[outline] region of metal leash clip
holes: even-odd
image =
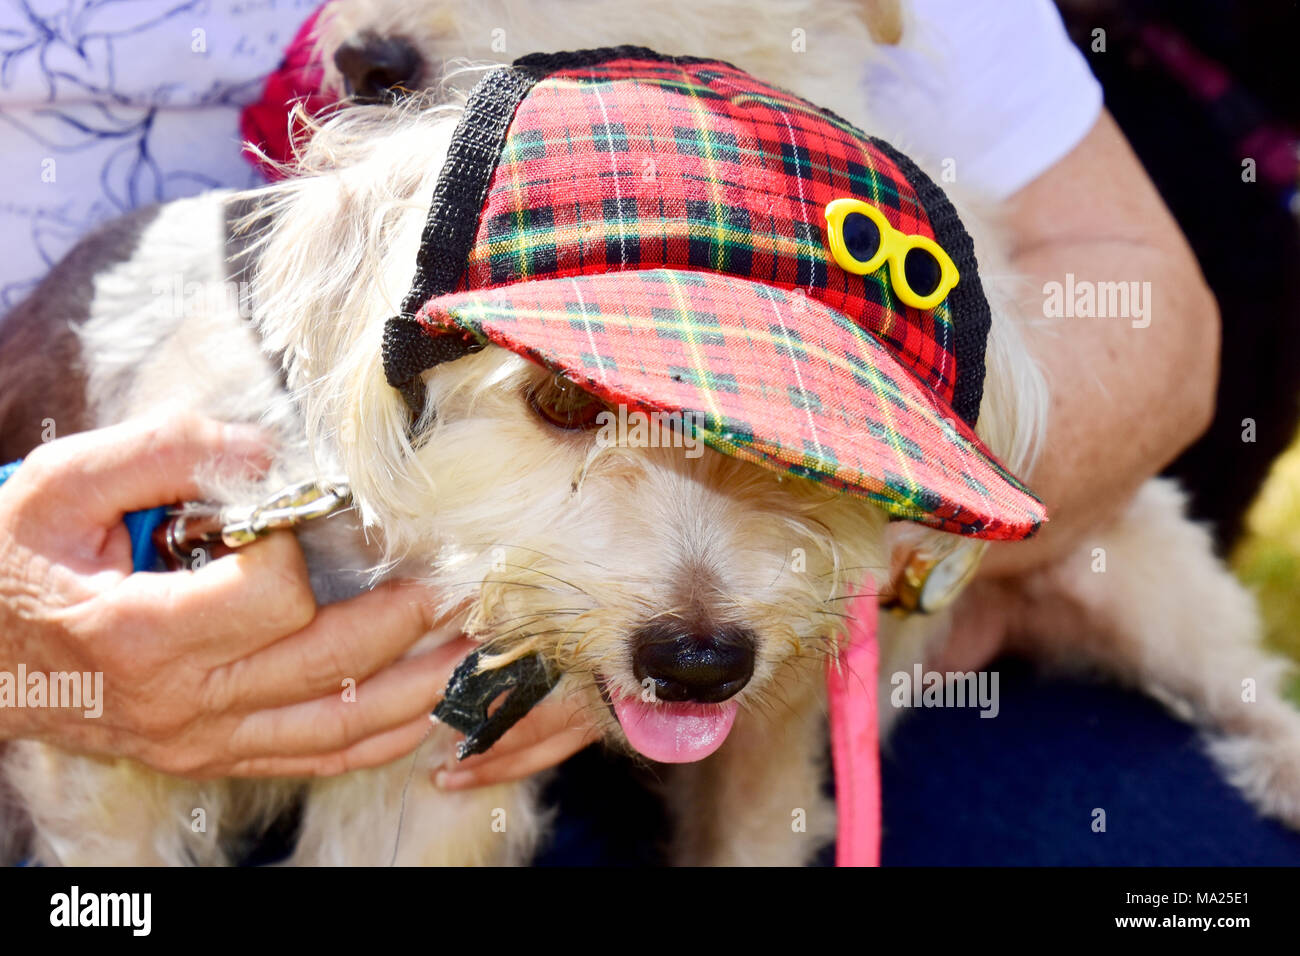
[[[964,541],[942,555],[932,555],[917,551],[910,552],[879,600],[880,606],[893,611],[896,616],[905,617],[915,614],[931,614],[946,608],[959,596],[975,575],[987,545],[988,541]]]
[[[175,511],[154,532],[153,538],[156,550],[171,569],[192,569],[207,559],[210,547],[220,544],[233,549],[244,546],[276,530],[293,528],[305,522],[333,514],[352,505],[351,491],[346,479],[307,480],[288,486],[252,508],[245,518],[223,524],[218,515],[208,515],[181,510]]]

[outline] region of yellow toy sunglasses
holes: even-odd
[[[825,208],[830,249],[836,262],[849,273],[863,275],[874,273],[888,260],[892,286],[899,299],[907,305],[925,310],[938,306],[961,278],[955,264],[939,245],[925,236],[905,234],[894,228],[879,209],[858,199],[841,198],[831,201]]]

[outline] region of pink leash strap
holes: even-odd
[[[877,711],[877,677],[879,653],[876,634],[878,610],[874,585],[869,581],[852,607],[849,631],[839,657],[829,663],[827,675],[831,741],[838,818],[836,866],[880,866],[881,804]]]

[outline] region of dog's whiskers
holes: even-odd
[[[819,608],[813,609],[813,613],[823,616],[835,618],[847,621],[855,619],[855,616],[845,612],[838,612]]]
[[[394,838],[392,854],[389,865],[391,867],[395,866],[399,851],[408,793],[419,759],[421,750],[433,734],[434,727],[431,723],[412,755],[411,764],[403,788],[400,802],[398,819]]]
[[[480,548],[501,548],[529,552],[540,556],[548,560],[554,560],[552,556],[546,552],[532,547],[497,541],[492,541],[487,543],[479,542],[473,546]],[[608,571],[611,569],[585,557],[582,562],[603,571]]]
[[[439,582],[437,586],[440,590],[451,590],[457,588],[463,588],[482,587],[490,585],[545,591],[558,594],[568,593],[559,589],[540,584],[502,579],[484,578],[480,579],[445,583]]]
[[[585,609],[553,609],[532,614],[519,616],[494,624],[492,638],[495,639],[506,636],[540,621],[557,616],[570,616],[585,613]],[[502,625],[515,623],[520,621],[524,622],[504,630],[498,630]]]
[[[589,592],[577,585],[558,576],[527,565],[504,564],[500,567],[511,568],[537,574],[550,578],[573,589],[574,590],[589,597],[591,596]]]
[[[848,572],[864,570],[876,570],[889,571],[891,567],[883,565],[860,565],[840,568],[834,568],[814,577],[819,579],[836,574],[844,574]]]

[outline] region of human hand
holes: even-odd
[[[488,752],[469,757],[462,761],[451,761],[433,772],[434,784],[443,790],[461,790],[519,780],[558,765],[599,738],[599,733],[587,704],[577,695],[554,692],[528,712],[526,717],[508,731]],[[465,653],[474,647],[466,640]]]
[[[200,464],[257,471],[269,463],[266,437],[252,426],[226,425],[192,415],[156,421],[137,421],[62,438],[34,450],[0,491],[0,671],[102,673],[102,716],[86,717],[83,709],[44,707],[0,710],[0,738],[36,738],[73,751],[134,759],[163,772],[190,777],[331,775],[391,761],[414,748],[429,730],[428,713],[462,652],[455,644],[403,659],[410,647],[435,626],[425,597],[415,586],[393,583],[318,611],[299,544],[291,533],[278,533],[191,571],[133,574],[124,512],[198,497],[192,476]],[[355,700],[344,699],[344,678],[355,679]]]

